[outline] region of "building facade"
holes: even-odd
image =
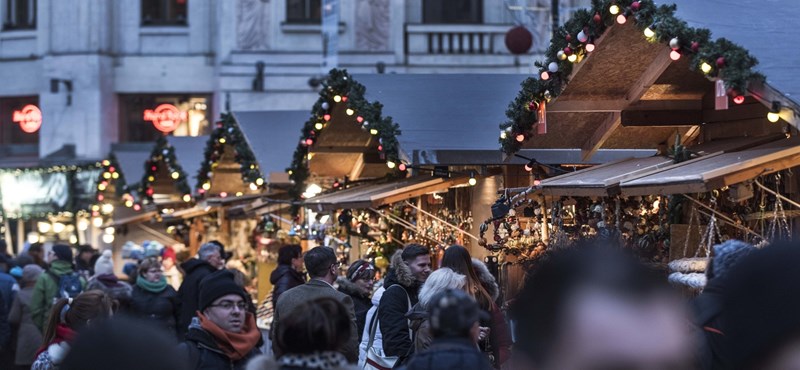
[[[306,109],[317,96],[318,78],[323,72],[322,0],[97,0],[75,1],[39,0],[0,0],[0,161],[6,167],[27,163],[19,158],[41,158],[60,153],[70,153],[74,158],[95,159],[105,157],[114,143],[151,141],[164,131],[180,137],[208,134],[210,122],[223,110]],[[358,73],[527,73],[550,36],[550,0],[356,0],[339,2],[338,41],[335,46],[339,66]],[[533,48],[526,54],[512,55],[504,42],[507,32],[517,24],[523,24],[533,32]],[[561,19],[569,17],[571,10],[590,3],[586,0],[561,0]]]

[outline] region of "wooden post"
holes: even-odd
[[[21,251],[23,250],[26,239],[24,227],[24,221],[20,218],[18,219],[17,220],[17,251]]]
[[[546,199],[544,195],[541,195],[541,206],[540,206],[543,217],[543,222],[541,230],[542,241],[547,244],[549,240],[549,234],[548,221],[547,212]]]

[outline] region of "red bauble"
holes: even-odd
[[[724,57],[720,57],[716,59],[716,64],[718,68],[723,68],[725,65],[725,59]]]
[[[528,105],[528,110],[530,111],[534,111],[538,110],[538,103],[534,101],[531,101]]]
[[[522,26],[516,26],[508,31],[505,36],[505,45],[511,53],[517,55],[526,53],[531,47],[533,43],[533,37],[530,31],[526,28]]]
[[[571,42],[572,40],[572,36],[569,34],[568,33],[565,37],[565,39],[567,42]]]
[[[699,51],[699,46],[700,48],[699,42],[695,41],[691,43],[691,50],[696,53],[697,52]]]
[[[602,18],[599,13],[600,12],[596,12],[594,16],[593,17],[594,22],[598,24],[600,24],[602,22]]]
[[[631,5],[630,7],[632,11],[636,12],[637,11],[640,9],[640,5],[641,5],[639,1],[634,1]]]
[[[342,102],[346,102],[348,99],[348,97],[346,96],[342,96]]]
[[[573,52],[571,48],[568,46],[563,49],[564,52],[567,56],[572,55]]]

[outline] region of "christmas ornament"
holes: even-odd
[[[563,49],[564,54],[568,56],[572,55],[573,53],[572,49],[568,46]]]
[[[553,73],[557,72],[559,68],[558,69],[558,64],[555,62],[550,62],[548,65],[548,70]]]
[[[579,32],[577,36],[578,41],[585,43],[588,39],[588,37],[585,31],[586,30],[583,30]]]
[[[526,53],[531,47],[533,43],[533,37],[530,31],[523,26],[516,26],[508,31],[505,36],[505,45],[512,54],[517,55]]]
[[[722,68],[724,67],[726,62],[724,57],[720,56],[722,57],[717,58],[716,63],[716,64],[718,68]]]
[[[568,33],[565,37],[565,39],[567,42],[571,42],[572,40],[572,36],[569,34]]]
[[[600,24],[602,22],[602,18],[598,11],[597,11],[593,17],[593,21],[597,24]]]
[[[559,60],[565,60],[567,56],[563,50],[559,50],[556,55]]]
[[[700,43],[696,41],[693,41],[691,44],[691,50],[696,53],[699,51]]]
[[[327,102],[323,102],[321,105],[322,109],[327,110],[329,109],[329,103]]]
[[[641,5],[640,2],[641,1],[633,1],[635,2],[631,3],[631,7],[630,5],[631,10],[635,12],[639,10]]]
[[[670,39],[669,46],[674,50],[676,50],[680,48],[680,45],[679,40],[677,37]]]
[[[528,110],[530,111],[534,111],[538,110],[538,103],[535,101],[531,101],[528,105]]]
[[[543,80],[548,80],[550,77],[548,71],[542,71],[540,75],[542,81]]]

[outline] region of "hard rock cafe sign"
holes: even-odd
[[[162,104],[153,109],[144,110],[144,120],[152,122],[156,129],[162,132],[167,133],[174,131],[180,123],[186,121],[188,117],[187,112],[182,111],[172,104]]]
[[[22,131],[29,133],[34,133],[40,129],[42,122],[42,114],[40,110],[37,106],[30,104],[24,106],[21,110],[17,110],[13,111],[12,121],[19,124]]]

